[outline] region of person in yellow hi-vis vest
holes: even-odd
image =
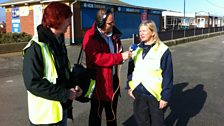
[[[134,100],[134,115],[136,122],[138,126],[164,126],[164,111],[168,104],[173,86],[173,67],[172,62],[171,53],[169,49],[165,44],[161,42],[158,36],[155,23],[152,21],[145,21],[140,24],[139,29],[139,35],[141,42],[138,44],[136,49],[132,53],[132,59],[129,60],[128,75],[128,82],[129,88],[128,93]]]
[[[33,37],[24,49],[23,51],[24,55],[23,66],[23,76],[25,85],[27,90],[28,98],[28,109],[30,125],[33,126],[67,126],[67,115],[71,112],[72,108],[72,100],[78,97],[82,94],[82,89],[75,85],[70,76],[71,74],[70,64],[68,58],[64,40],[64,34],[71,22],[71,18],[72,14],[70,7],[63,3],[57,2],[51,2],[45,9],[43,15],[42,23],[37,27],[37,34],[33,36]]]

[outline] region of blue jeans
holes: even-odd
[[[67,126],[67,116],[68,110],[66,109],[67,110],[63,110],[63,118],[61,122],[60,121],[59,126]]]

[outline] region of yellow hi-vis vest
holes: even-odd
[[[63,116],[63,112],[61,104],[59,101],[50,100],[40,97],[37,96],[28,91],[28,107],[29,117],[30,121],[34,124],[48,124],[57,123],[62,120]],[[44,70],[44,78],[46,79],[53,84],[56,84],[56,78],[58,78],[57,72],[55,67],[53,55],[49,52],[49,48],[48,48],[47,44],[43,43],[38,41],[37,36],[34,36],[33,38],[27,45],[24,49],[24,50],[29,47],[32,43],[33,42],[35,42],[40,45],[43,58]]]
[[[134,70],[132,74],[132,79],[129,83],[130,88],[133,90],[141,83],[142,83],[145,88],[146,88],[159,102],[161,98],[162,84],[162,78],[163,80],[162,74],[162,70],[160,66],[161,59],[163,55],[168,48],[164,43],[160,42],[158,43],[156,43],[149,51],[146,55],[144,59],[142,59],[142,55],[143,49],[139,47],[134,51],[132,57],[134,61],[135,66]]]

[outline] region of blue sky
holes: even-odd
[[[211,15],[224,16],[224,0],[185,0],[185,12],[188,13],[193,14],[196,12],[202,11],[209,12]],[[171,10],[175,11],[184,12],[184,0],[122,0],[120,1],[126,2],[133,5],[149,7],[154,8],[164,9]],[[0,23],[3,19],[5,22],[5,14],[4,9],[0,7]],[[5,1],[9,1],[7,0],[0,0],[0,3]]]
[[[0,22],[5,21],[5,13],[4,8],[1,8],[0,6]],[[0,4],[1,3],[9,0],[0,0]]]
[[[4,9],[0,7],[0,22],[5,21],[5,14]]]
[[[202,11],[209,12],[211,15],[224,16],[224,0],[185,0],[185,13],[189,13],[193,14],[196,12]],[[126,2],[130,4],[131,4],[139,6],[143,6],[147,7],[163,9],[171,10],[175,11],[184,12],[184,0],[122,0],[120,1]]]

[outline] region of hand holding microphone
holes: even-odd
[[[129,47],[129,51],[128,51],[121,53],[122,55],[122,57],[124,61],[127,60],[132,57],[132,52],[136,50],[138,46],[139,45],[135,43],[133,44]]]
[[[132,55],[133,54],[129,51],[127,51],[122,53],[121,52],[123,60],[128,60]]]

